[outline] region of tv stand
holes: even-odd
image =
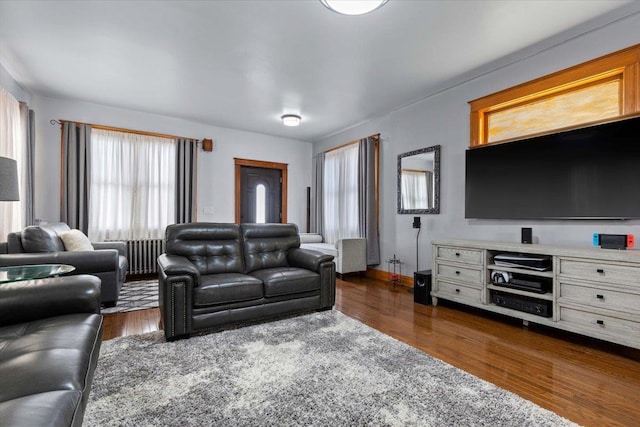
[[[640,349],[640,251],[564,247],[544,245],[464,240],[433,241],[433,277],[431,294],[434,307],[443,299],[521,319],[524,325],[535,323],[584,335]],[[495,256],[506,255],[549,257],[549,269],[532,269],[527,266],[496,264]],[[507,273],[507,277],[518,277],[522,283],[544,283],[543,290],[509,286],[492,281],[493,272]]]

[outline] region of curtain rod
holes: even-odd
[[[336,147],[334,147],[330,149],[325,151],[324,153],[328,153],[345,147],[354,144],[359,143],[360,140],[353,140],[355,141],[348,142]],[[380,135],[380,133],[376,133],[378,134],[373,134],[365,138],[372,138],[376,140],[377,141],[379,141]]]
[[[53,119],[49,121],[52,126],[56,124],[61,125],[67,122],[91,126],[92,128],[96,129],[121,132],[142,135],[158,137],[172,139],[187,139],[194,140],[200,143],[202,139],[184,137],[172,135],[143,131],[108,126],[79,122],[75,122],[67,120],[57,120]]]

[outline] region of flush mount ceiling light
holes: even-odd
[[[282,116],[281,115],[282,123],[286,126],[297,126],[299,125],[301,120],[301,116],[293,114],[287,114]]]
[[[341,14],[350,15],[362,15],[373,11],[384,5],[389,0],[319,0],[322,4],[331,10]]]

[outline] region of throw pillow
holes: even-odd
[[[77,229],[71,229],[73,230],[66,231],[59,234],[60,239],[62,240],[67,251],[91,251],[95,249],[90,242],[87,236],[81,231]]]
[[[53,230],[48,227],[34,226],[28,226],[21,232],[21,240],[25,253],[40,253],[64,251],[64,246],[60,239]]]

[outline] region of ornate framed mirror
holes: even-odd
[[[397,208],[399,214],[439,214],[440,208],[440,145],[434,146],[400,154],[398,156],[397,189]]]

